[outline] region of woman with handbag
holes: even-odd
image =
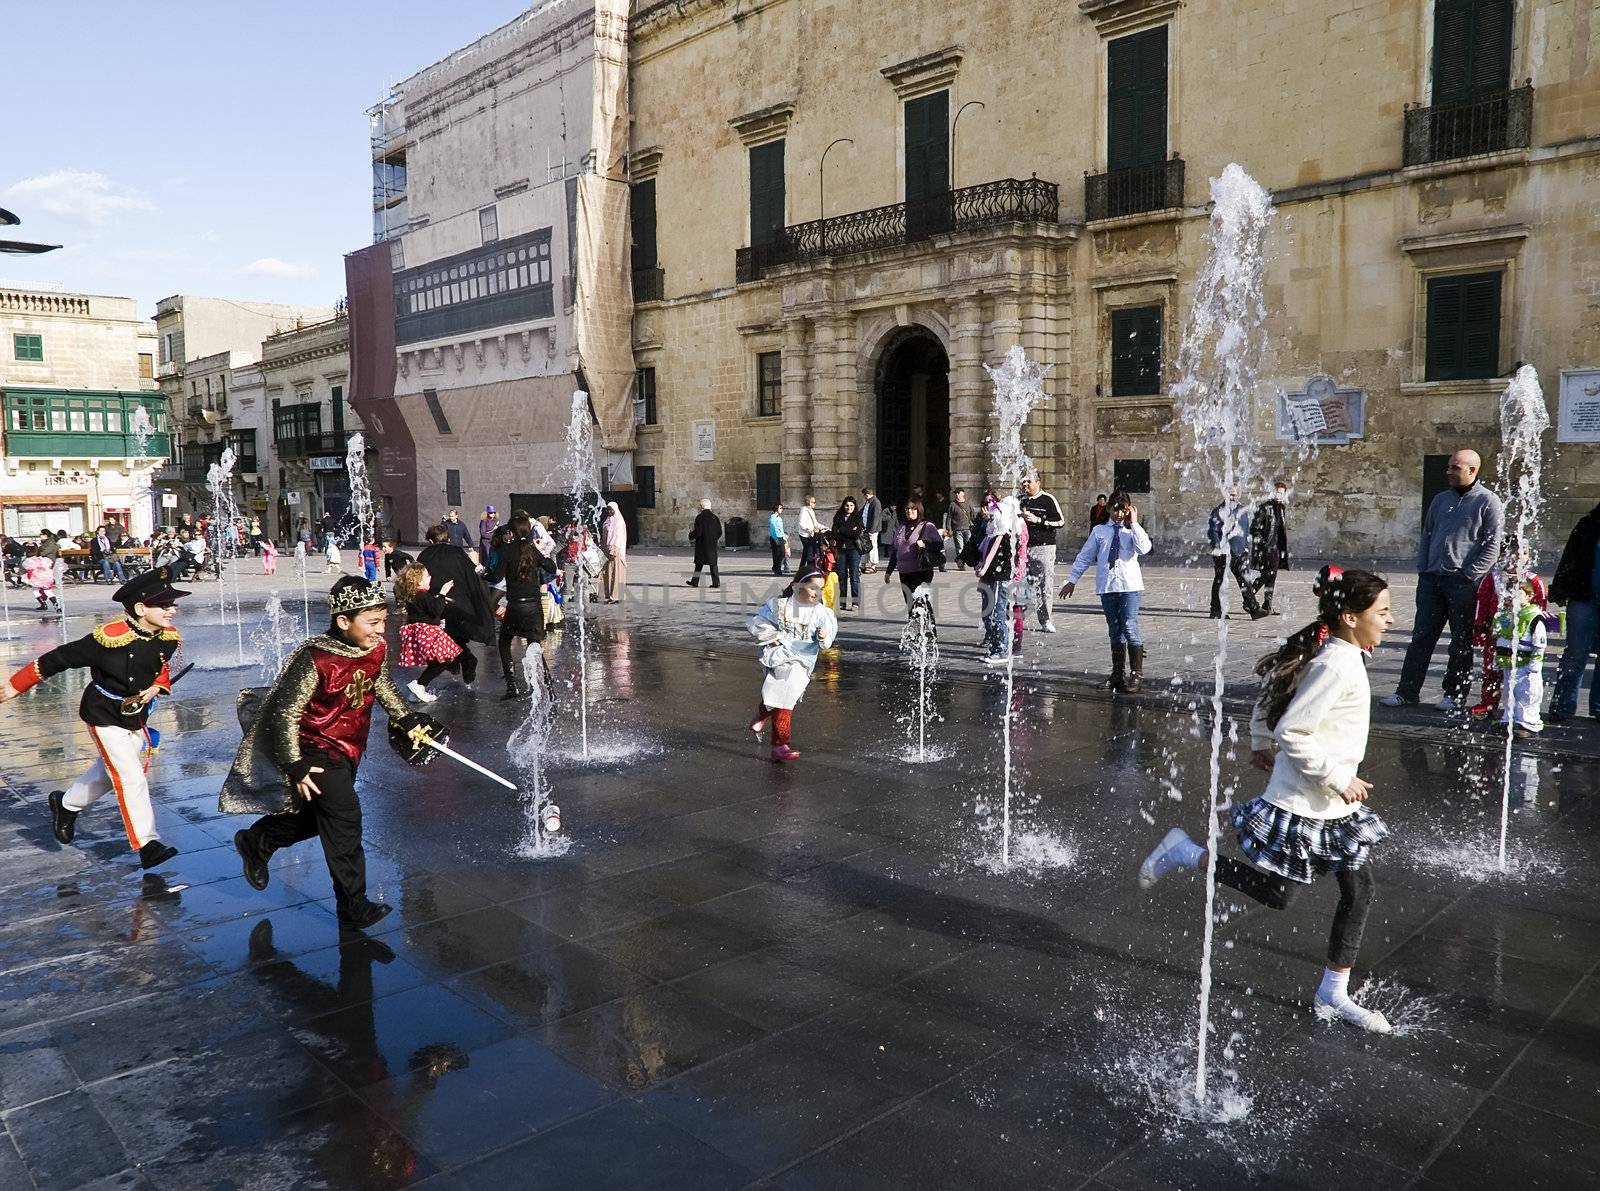
[[[851,597],[855,599],[858,610],[861,604],[861,577],[863,522],[853,497],[846,497],[833,518],[831,533],[837,553],[837,571],[839,578],[839,611],[849,610]]]
[[[908,614],[916,591],[925,585],[931,585],[934,571],[945,562],[943,538],[939,528],[927,518],[923,503],[915,497],[905,501],[902,519],[894,534],[885,571],[885,584],[899,574]]]

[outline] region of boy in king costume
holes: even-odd
[[[247,881],[258,890],[268,887],[270,857],[277,849],[319,836],[335,891],[340,924],[365,930],[385,916],[392,907],[367,899],[361,806],[355,790],[356,773],[366,748],[374,701],[388,713],[390,742],[411,765],[426,764],[436,754],[424,741],[446,742],[447,732],[437,720],[407,708],[389,674],[384,635],[388,612],[382,584],[345,576],[329,591],[330,628],[300,645],[263,699],[257,690],[240,694],[240,718],[246,732],[218,801],[223,813],[256,813],[263,816],[233,837]]]
[[[170,692],[169,662],[180,646],[180,635],[174,627],[177,600],[189,594],[171,587],[172,571],[164,566],[152,569],[120,586],[112,597],[125,608],[128,616],[96,628],[91,634],[50,651],[16,672],[0,689],[0,703],[14,699],[43,680],[70,669],[88,668],[92,674],[78,709],[100,755],[69,789],[50,792],[53,835],[63,845],[73,842],[76,817],[105,794],[115,791],[129,843],[145,869],[156,868],[178,853],[158,838],[146,772],[147,718],[155,697]]]

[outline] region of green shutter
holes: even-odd
[[[1499,373],[1499,338],[1502,275],[1498,273],[1442,277],[1429,279],[1426,324],[1427,340],[1425,378],[1431,381],[1492,378]]]
[[[1109,42],[1108,49],[1108,169],[1115,170],[1159,163],[1167,157],[1167,26],[1163,26]]]
[[[1112,311],[1111,318],[1112,396],[1141,396],[1160,394],[1162,361],[1161,342],[1162,307],[1157,306]]]
[[[637,271],[656,269],[658,261],[657,246],[656,184],[654,179],[633,184],[630,191],[630,208],[632,243],[632,270]]]
[[[1508,89],[1510,83],[1513,0],[1435,0],[1432,103],[1436,105],[1464,102]]]
[[[949,91],[940,91],[906,102],[904,109],[905,155],[905,197],[908,202],[943,194],[950,190],[949,127]]]
[[[780,238],[785,222],[784,141],[779,140],[752,148],[749,152],[750,184],[750,237],[752,246],[770,245]]]

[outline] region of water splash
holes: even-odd
[[[1392,1036],[1411,1037],[1444,1032],[1443,1016],[1446,997],[1439,995],[1420,995],[1396,980],[1384,977],[1369,976],[1350,996],[1362,1007],[1381,1013],[1390,1023]],[[1341,1021],[1333,1011],[1319,1004],[1315,1010],[1319,1021],[1331,1024]]]
[[[308,569],[309,557],[305,543],[296,542],[296,559],[300,584],[302,591],[303,630],[306,637],[311,636],[311,622],[309,612],[309,598]]]
[[[1210,182],[1212,205],[1208,254],[1197,280],[1195,295],[1178,356],[1179,378],[1171,390],[1177,418],[1193,438],[1194,456],[1184,466],[1186,491],[1215,491],[1225,509],[1230,509],[1238,493],[1258,491],[1264,468],[1261,427],[1266,420],[1268,401],[1260,375],[1265,348],[1264,247],[1274,213],[1268,192],[1235,163]],[[1227,588],[1223,586],[1223,616],[1218,619],[1213,670],[1207,823],[1206,895],[1193,1101],[1202,1110],[1207,1104],[1207,1049],[1209,1040],[1216,887],[1216,863],[1222,811],[1231,803],[1231,789],[1222,788],[1220,764],[1226,721],[1222,706],[1228,645]],[[1224,547],[1233,527],[1224,522]]]
[[[237,457],[231,447],[225,447],[218,462],[208,468],[207,483],[212,499],[214,544],[219,600],[219,624],[227,624],[227,603],[224,564],[230,558],[235,590],[235,618],[239,665],[244,665],[244,641],[241,617],[237,608],[238,596],[237,552],[233,535],[234,524],[240,514],[232,489],[233,471]]]
[[[544,859],[565,854],[572,846],[568,836],[548,834],[544,828],[544,813],[552,798],[548,773],[554,710],[550,679],[542,648],[536,643],[530,643],[522,660],[524,683],[529,692],[527,711],[523,721],[512,731],[507,744],[508,755],[522,778],[525,828],[515,854],[526,859]]]
[[[576,581],[576,599],[571,592],[566,593],[568,610],[576,619],[578,658],[578,713],[582,756],[587,761],[590,751],[588,717],[589,711],[587,605],[589,587],[599,570],[596,560],[600,495],[597,483],[592,419],[587,391],[576,390],[571,400],[564,467],[570,515],[576,529],[579,552],[573,571]]]
[[[901,635],[899,648],[917,682],[916,705],[906,723],[912,742],[906,751],[909,757],[919,764],[929,761],[927,735],[929,722],[939,722],[941,718],[933,704],[931,684],[937,676],[939,653],[935,620],[930,598],[926,589],[920,587],[913,597],[911,610]]]
[[[256,647],[260,661],[261,680],[264,685],[271,685],[281,673],[291,651],[292,630],[280,596],[275,588],[268,597],[262,622],[251,634],[252,644]]]
[[[376,540],[375,514],[369,477],[366,465],[364,435],[358,432],[351,435],[347,443],[346,468],[350,493],[350,502],[343,520],[347,525],[347,532],[354,531],[357,537],[357,553],[358,569],[364,567],[364,551],[367,544]]]
[[[1013,492],[1033,469],[1033,463],[1022,443],[1022,431],[1031,413],[1047,399],[1042,384],[1051,367],[1029,361],[1020,346],[1012,346],[1000,367],[984,366],[992,380],[997,431],[993,452],[1000,492]],[[1001,863],[1010,864],[1011,840],[1011,812],[1013,789],[1012,736],[1014,714],[1015,656],[1013,649],[1014,622],[1008,608],[1004,614],[1005,684],[1005,709],[1002,722],[1003,768]],[[1014,561],[1019,554],[1020,525],[1011,531],[1011,556]],[[1002,592],[1011,585],[1001,584]]]
[[[1502,851],[1489,839],[1465,841],[1454,837],[1434,841],[1419,841],[1421,845],[1408,856],[1411,866],[1477,882],[1533,879],[1548,880],[1565,876],[1568,867],[1560,857],[1551,853],[1546,846],[1514,843]]]
[[[58,556],[54,564],[54,573],[55,585],[54,590],[60,639],[65,644],[68,639],[68,628],[67,615],[65,609],[65,586],[66,566],[65,561]]]
[[[1500,398],[1501,450],[1499,475],[1508,509],[1515,511],[1513,546],[1509,556],[1509,597],[1512,625],[1513,657],[1521,645],[1516,627],[1523,604],[1522,584],[1529,578],[1536,559],[1535,531],[1542,506],[1542,437],[1551,424],[1536,370],[1528,364],[1518,369]],[[1506,868],[1515,733],[1517,684],[1514,670],[1503,684],[1506,733],[1503,775],[1502,808],[1499,841],[1499,867],[1503,873]]]
[[[138,458],[142,461],[150,458],[149,446],[156,429],[147,406],[137,403],[129,417],[128,431],[135,441]],[[154,484],[154,467],[146,466],[139,471],[133,496],[131,501],[129,533],[136,532],[132,522],[131,513],[139,508],[153,506]],[[156,520],[154,507],[150,507],[151,526],[152,530]]]
[[[994,873],[1019,874],[1027,878],[1038,879],[1052,872],[1075,867],[1081,850],[1075,839],[1069,835],[1060,835],[1044,829],[1030,829],[1014,832],[1010,856],[1004,859],[993,854],[976,857],[976,866]]]

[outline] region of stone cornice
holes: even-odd
[[[894,88],[899,98],[908,99],[949,87],[953,82],[959,69],[963,55],[959,46],[950,46],[882,68],[881,72]]]
[[[783,101],[730,119],[728,123],[745,146],[753,147],[785,137],[797,106],[791,101]]]
[[[652,145],[630,152],[628,159],[629,177],[631,181],[638,182],[645,181],[656,177],[664,154],[663,148],[658,145]]]
[[[1400,249],[1409,254],[1430,252],[1491,243],[1525,240],[1531,234],[1527,224],[1511,224],[1494,227],[1423,236],[1405,237],[1399,241]]]
[[[1103,36],[1110,36],[1141,27],[1153,25],[1174,15],[1181,5],[1181,0],[1079,0],[1078,6],[1081,12],[1095,23],[1097,31]]]

